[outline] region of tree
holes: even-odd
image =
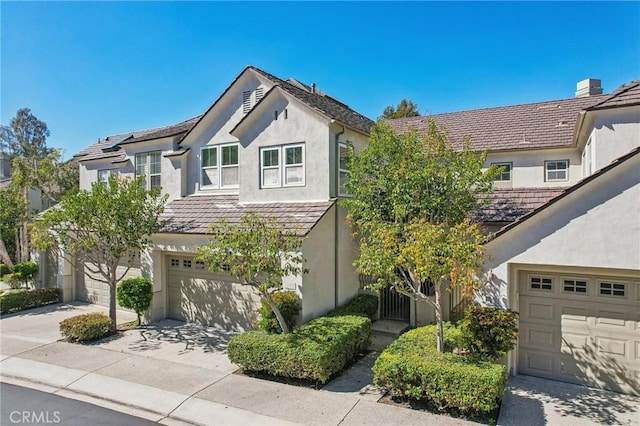
[[[141,325],[141,316],[143,312],[150,308],[153,295],[153,285],[150,279],[142,277],[135,278],[129,278],[121,281],[117,288],[116,295],[116,299],[121,306],[127,309],[131,309],[135,311],[137,315],[137,324]]]
[[[33,245],[42,250],[52,247],[57,247],[65,258],[76,268],[84,267],[86,275],[100,282],[108,284],[110,293],[109,312],[114,333],[116,325],[116,284],[122,280],[133,264],[135,257],[151,245],[151,236],[162,228],[165,222],[160,219],[167,197],[161,196],[158,189],[147,190],[142,187],[143,177],[132,179],[111,176],[108,183],[97,182],[92,185],[91,191],[82,190],[64,198],[59,205],[44,212],[34,223],[33,236]]]
[[[402,99],[396,108],[391,105],[387,106],[384,110],[381,118],[389,119],[419,116],[418,108],[417,105],[410,100]]]
[[[206,262],[211,272],[227,271],[243,283],[256,289],[274,313],[283,332],[288,334],[291,330],[273,299],[273,293],[282,288],[282,277],[297,275],[307,272],[302,266],[305,260],[300,251],[303,238],[293,233],[289,233],[276,223],[274,218],[263,219],[253,213],[248,213],[242,217],[238,225],[230,224],[223,219],[209,227],[208,231],[212,236],[207,245],[198,248],[196,260]]]
[[[368,146],[358,155],[350,158],[350,176],[347,186],[354,197],[341,201],[359,239],[360,255],[353,263],[360,273],[377,277],[372,289],[378,290],[390,284],[397,292],[434,306],[438,328],[438,351],[443,350],[441,291],[459,286],[465,296],[470,297],[478,283],[475,277],[483,265],[483,237],[479,225],[473,222],[472,215],[482,203],[482,195],[490,192],[499,169],[492,167],[483,173],[486,154],[479,154],[470,150],[468,139],[463,142],[461,150],[454,150],[447,140],[447,134],[430,120],[426,134],[422,139],[415,131],[399,135],[394,133],[390,126],[380,121],[372,128]],[[429,297],[428,286],[434,286],[435,298]]]
[[[9,186],[3,190],[3,196],[10,200],[10,215],[2,214],[2,220],[0,236],[0,255],[5,263],[10,262],[9,248],[17,262],[29,261],[30,246],[28,229],[33,213],[30,207],[29,191],[33,189],[39,190],[43,199],[53,204],[59,201],[64,194],[78,189],[78,167],[71,162],[61,163],[61,152],[46,146],[46,139],[50,134],[46,124],[35,117],[27,107],[18,110],[15,117],[10,120],[9,126],[0,126],[0,146],[3,153],[8,155],[11,160],[11,180]],[[16,231],[13,236],[8,235],[7,228],[11,228]],[[7,243],[14,238],[15,243]]]

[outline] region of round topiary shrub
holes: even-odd
[[[59,326],[61,334],[67,339],[72,342],[84,342],[96,340],[104,337],[110,335],[111,322],[110,318],[104,314],[100,313],[89,313],[68,318],[60,322]]]
[[[27,262],[18,263],[12,266],[13,274],[17,276],[18,281],[24,284],[28,287],[30,282],[32,282],[38,273],[39,269],[39,265],[32,261],[25,261]]]
[[[150,308],[153,295],[153,284],[148,278],[139,277],[122,280],[118,285],[116,293],[116,298],[119,304],[124,308],[133,310],[136,312],[139,326],[141,323],[141,316],[143,312]]]
[[[295,326],[295,317],[299,314],[300,308],[300,301],[296,292],[288,290],[276,292],[272,296],[273,300],[283,316],[287,325],[289,326],[290,330]],[[256,324],[257,328],[272,333],[282,333],[282,330],[275,315],[265,300],[261,300],[261,306],[258,311],[260,318]]]

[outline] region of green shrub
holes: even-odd
[[[295,291],[287,290],[289,291],[280,291],[273,294],[272,299],[282,314],[290,330],[294,328],[296,317],[299,313],[301,307],[299,297]],[[265,300],[261,300],[261,306],[258,311],[260,318],[256,323],[258,328],[269,333],[281,333],[282,329],[274,313]]]
[[[461,328],[464,348],[466,349],[473,355],[483,359],[496,360],[505,355],[515,347],[518,331],[518,313],[514,311],[501,309],[490,307],[478,307],[472,306],[467,309],[465,313],[465,317],[461,324]]]
[[[378,297],[371,294],[359,294],[343,305],[328,312],[325,316],[355,315],[362,315],[371,318],[375,316],[378,310]]]
[[[407,397],[413,399],[430,401],[441,407],[454,408],[464,413],[486,415],[499,406],[506,383],[506,368],[502,365],[475,359],[471,357],[449,353],[437,353],[436,348],[436,327],[432,325],[412,330],[402,335],[385,349],[377,359],[373,368],[375,385],[386,389],[395,397]],[[457,337],[450,337],[451,325],[445,327],[445,346],[455,344]]]
[[[70,341],[75,342],[85,342],[99,339],[110,334],[111,319],[103,313],[88,313],[68,318],[60,322],[59,326],[61,334]]]
[[[298,327],[288,334],[269,334],[262,330],[248,331],[232,339],[228,346],[228,357],[232,362],[238,364],[244,371],[263,373],[276,376],[309,380],[324,383],[334,374],[340,371],[362,351],[368,346],[371,324],[370,319],[359,316],[338,316],[334,317],[320,317]]]
[[[12,271],[11,267],[2,263],[0,263],[0,277],[4,277],[6,275],[11,273]]]
[[[117,301],[123,308],[134,310],[137,315],[138,325],[141,325],[141,316],[143,312],[150,308],[153,295],[153,286],[152,281],[147,278],[139,277],[135,278],[129,278],[122,281],[117,285],[116,296]]]
[[[45,289],[28,290],[9,293],[0,296],[0,313],[5,314],[22,310],[61,302],[61,290],[57,288],[43,288]]]
[[[19,275],[19,281],[27,285],[33,281],[39,270],[39,265],[32,261],[25,261],[27,262],[18,263],[12,266],[13,273]]]
[[[19,285],[21,281],[21,277],[20,274],[16,273],[8,273],[3,276],[2,279],[11,289],[15,289],[19,288]]]

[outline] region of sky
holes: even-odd
[[[293,2],[53,2],[24,2],[0,1],[0,124],[7,125],[19,108],[30,108],[35,116],[46,122],[51,133],[47,146],[62,149],[65,160],[105,136],[173,124],[203,113],[248,64],[285,79],[292,77],[307,84],[316,83],[319,89],[374,120],[387,107],[406,97],[417,104],[421,115],[575,97],[576,83],[586,78],[600,78],[605,93],[640,77],[640,2]]]

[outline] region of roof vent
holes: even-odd
[[[600,95],[604,92],[601,87],[601,79],[596,79],[588,78],[577,83],[577,89],[575,93],[575,98],[587,97],[595,95]]]

